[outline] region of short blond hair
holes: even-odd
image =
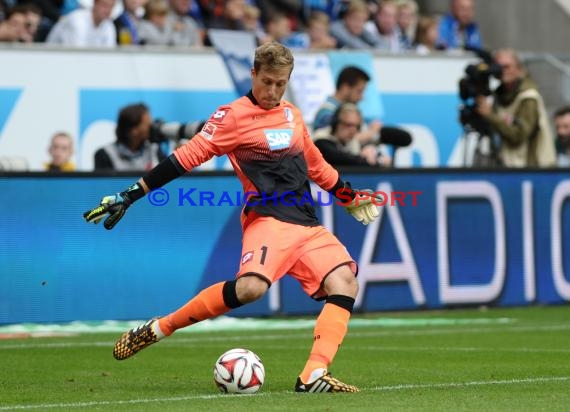
[[[416,1],[414,0],[396,0],[396,5],[398,9],[399,10],[405,8],[409,8],[414,12],[412,13],[417,13],[419,9],[419,7]]]
[[[149,0],[145,6],[145,10],[144,19],[148,19],[152,16],[163,16],[168,14],[169,8],[168,3],[164,0]]]
[[[351,14],[354,13],[364,13],[369,14],[369,9],[367,4],[365,0],[351,0],[348,5],[346,11],[345,15]]]
[[[517,51],[511,48],[501,48],[494,51],[493,56],[495,57],[500,54],[503,55],[507,55],[511,57],[519,69],[524,69],[524,65]]]
[[[271,42],[265,43],[257,48],[255,52],[254,63],[254,68],[257,73],[263,69],[271,71],[289,67],[292,72],[294,64],[294,58],[290,49],[277,42]]]

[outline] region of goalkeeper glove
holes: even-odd
[[[124,215],[129,206],[137,200],[145,196],[144,189],[137,183],[135,183],[126,190],[117,194],[103,197],[99,205],[91,210],[85,212],[83,216],[87,223],[99,223],[108,213],[109,215],[104,222],[105,229],[110,230],[115,226]]]
[[[351,200],[341,203],[345,210],[350,214],[358,221],[366,225],[374,221],[379,215],[378,205],[379,206],[384,204],[384,198],[380,195],[369,189],[363,190],[355,190],[351,188],[349,183],[346,182],[344,187],[339,192],[340,198]]]

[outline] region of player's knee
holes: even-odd
[[[237,280],[236,287],[236,294],[239,301],[244,304],[254,301],[260,298],[265,294],[269,287],[267,281],[256,275],[252,274],[253,275],[242,276]]]
[[[347,295],[352,297],[355,298],[357,294],[359,289],[359,285],[353,273],[351,271],[351,276],[348,277],[344,280],[346,280],[346,284],[347,290],[348,291]]]
[[[358,292],[359,286],[355,276],[351,269],[348,265],[343,265],[329,274],[325,280],[324,286],[325,292],[329,295],[343,295],[355,298]]]

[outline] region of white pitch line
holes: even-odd
[[[422,336],[463,333],[463,334],[484,333],[503,333],[537,331],[559,331],[570,330],[570,323],[559,324],[528,326],[503,325],[499,328],[495,327],[460,328],[455,327],[442,329],[430,329],[399,330],[387,329],[363,332],[356,330],[349,331],[347,337],[414,336]],[[243,335],[236,332],[236,336],[216,336],[197,334],[192,337],[185,336],[170,340],[165,340],[163,345],[175,345],[219,341],[223,342],[230,341],[243,341],[245,333],[248,339],[254,341],[278,340],[287,339],[306,339],[311,338],[311,331],[307,330],[303,333],[289,333],[265,335],[255,335],[250,331],[244,331]],[[0,350],[43,348],[63,348],[86,347],[112,347],[115,341],[96,341],[94,342],[58,342],[36,343],[6,344],[0,343]]]
[[[155,403],[162,402],[174,402],[204,399],[216,399],[229,396],[225,394],[217,394],[215,395],[195,395],[191,396],[125,400],[109,401],[76,402],[68,403],[0,406],[0,411],[41,409],[66,408],[81,408],[95,406],[129,405]],[[409,384],[391,385],[368,388],[362,388],[365,392],[388,391],[396,391],[422,389],[460,388],[476,386],[497,385],[505,385],[528,384],[570,380],[570,376],[563,376],[561,377],[545,377],[483,381],[458,382],[442,383],[420,384]],[[282,391],[280,392],[263,392],[259,394],[251,395],[240,395],[243,396],[270,396],[273,394],[289,394],[294,392],[288,391]]]
[[[559,381],[566,381],[570,380],[570,376],[564,376],[560,377],[547,377],[529,378],[505,380],[475,381],[455,383],[447,383],[415,384],[408,384],[389,386],[383,386],[366,389],[363,390],[378,391],[391,391],[415,389],[449,388],[458,388],[475,386],[496,385],[509,385],[518,384],[537,383]]]
[[[406,352],[404,351],[415,352],[491,352],[514,353],[570,353],[570,348],[566,349],[532,348],[524,348],[520,347],[514,348],[500,348],[478,347],[423,347],[425,346],[419,347],[413,346],[409,347],[397,346],[385,346],[381,345],[373,346],[351,345],[353,346],[343,346],[342,350],[369,351],[379,352],[386,351]],[[302,349],[306,348],[306,345],[271,345],[271,349]]]

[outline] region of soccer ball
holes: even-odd
[[[216,362],[214,368],[214,381],[218,388],[224,393],[247,394],[251,394],[255,393],[262,387],[265,377],[265,371],[264,366],[261,360],[256,354],[249,350],[240,348],[236,348],[228,351],[221,355]]]

